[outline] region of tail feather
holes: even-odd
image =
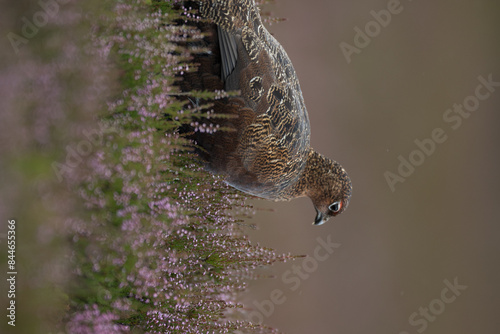
[[[200,11],[203,17],[209,18],[215,23],[230,33],[237,34],[245,27],[253,30],[257,33],[257,28],[262,25],[258,7],[255,4],[254,0],[203,0],[201,3]]]

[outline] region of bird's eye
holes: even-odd
[[[341,210],[342,206],[342,203],[340,202],[335,202],[329,206],[329,210],[335,213],[337,213]]]

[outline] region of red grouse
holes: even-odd
[[[215,113],[235,116],[210,121],[222,127],[233,129],[233,131],[218,131],[214,133],[196,132],[193,137],[201,148],[201,156],[205,159],[207,168],[212,172],[224,175],[227,183],[244,192],[270,200],[281,201],[304,196],[310,197],[317,211],[314,224],[321,225],[331,217],[342,213],[348,206],[352,190],[350,178],[340,164],[321,155],[310,147],[310,125],[299,82],[291,62],[283,48],[267,30],[262,23],[259,11],[253,0],[205,0],[190,3],[192,7],[198,7],[200,15],[206,22],[197,24],[206,35],[205,42],[209,51],[196,55],[195,60],[199,65],[197,72],[187,73],[181,85],[183,89],[239,91],[239,96],[215,100],[213,108]]]

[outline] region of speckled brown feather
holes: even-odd
[[[286,53],[278,42],[268,32],[262,24],[258,10],[252,1],[227,1],[202,1],[201,15],[213,20],[220,28],[236,37],[238,48],[238,59],[235,70],[226,80],[225,90],[239,89],[245,100],[245,107],[252,109],[256,116],[248,126],[240,127],[239,145],[234,153],[236,162],[242,164],[245,169],[238,173],[230,172],[227,182],[239,189],[261,197],[278,200],[283,198],[283,192],[276,189],[284,189],[295,183],[304,168],[309,148],[310,129],[309,122],[302,95],[293,67]],[[245,177],[241,173],[253,175],[253,183],[241,182]]]
[[[351,182],[344,169],[337,163],[316,153],[310,146],[310,127],[307,112],[298,80],[290,60],[282,47],[263,25],[257,8],[252,0],[205,0],[200,2],[200,15],[214,22],[218,27],[208,25],[203,28],[217,38],[207,40],[214,52],[201,61],[214,63],[212,68],[201,65],[195,77],[186,77],[186,81],[200,89],[220,89],[221,84],[227,90],[240,90],[240,96],[216,101],[214,107],[216,113],[234,114],[235,118],[225,119],[220,125],[232,128],[236,131],[213,134],[197,134],[196,139],[205,150],[202,155],[207,161],[209,170],[225,175],[228,183],[236,188],[253,195],[273,200],[287,200],[302,196],[309,196],[324,221],[329,217],[341,213],[348,205],[351,193]],[[343,202],[338,212],[331,212],[328,207],[335,201]]]

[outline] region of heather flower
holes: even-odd
[[[195,27],[176,23],[200,19],[191,10],[172,7],[178,1],[122,2],[113,4],[107,13],[92,12],[84,15],[75,1],[60,6],[57,15],[21,52],[2,73],[0,81],[0,105],[8,111],[0,125],[0,155],[14,162],[5,171],[1,186],[9,196],[2,194],[0,209],[3,214],[23,201],[40,209],[24,221],[33,222],[33,257],[41,248],[48,259],[31,260],[32,279],[25,277],[28,292],[48,285],[61,307],[48,317],[59,325],[54,328],[71,333],[124,333],[136,328],[149,333],[227,333],[231,332],[270,333],[272,329],[245,321],[245,311],[238,299],[248,279],[256,279],[252,269],[295,258],[251,243],[246,236],[244,218],[252,215],[254,209],[245,203],[247,196],[227,186],[222,179],[203,170],[192,153],[191,143],[174,133],[179,124],[191,124],[200,132],[223,131],[202,121],[214,117],[208,105],[198,106],[177,91],[175,83],[184,73],[197,69],[189,62],[192,52],[203,52],[186,48],[187,42],[204,38]],[[208,100],[226,97],[229,93],[192,92],[188,98]],[[42,294],[39,313],[44,314],[48,298]],[[50,46],[50,50],[39,50],[40,45]],[[41,262],[51,266],[40,269]],[[48,326],[46,332],[57,331]]]

